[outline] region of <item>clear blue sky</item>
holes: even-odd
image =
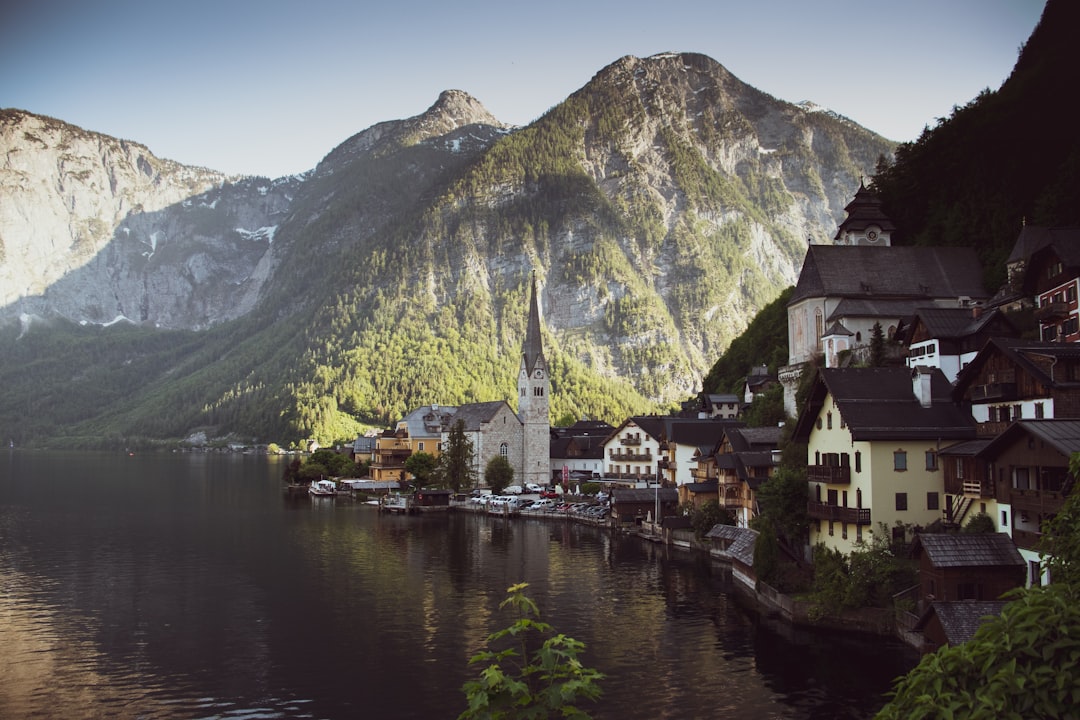
[[[425,111],[445,88],[470,92],[503,122],[526,125],[588,82],[603,67],[625,55],[647,56],[668,51],[700,52],[713,58],[746,83],[791,103],[809,99],[895,141],[909,141],[985,89],[999,88],[1041,15],[1044,0],[686,0],[670,3],[629,0],[549,0],[543,3],[407,0],[378,4],[342,0],[184,0],[11,0],[0,4],[0,105],[51,116],[91,130],[146,144],[155,155],[226,172],[278,176],[311,169],[341,141],[378,122],[409,117]]]

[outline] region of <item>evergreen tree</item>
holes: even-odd
[[[873,367],[882,367],[885,363],[885,345],[884,334],[880,322],[875,322],[872,330],[872,334],[870,344],[870,353],[869,364]]]
[[[448,435],[446,446],[439,458],[438,469],[438,475],[440,482],[456,492],[473,485],[475,481],[475,473],[473,469],[473,463],[474,451],[472,443],[465,433],[463,420],[459,419],[452,427]]]

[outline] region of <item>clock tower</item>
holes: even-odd
[[[531,283],[531,294],[527,327],[523,345],[518,377],[518,415],[523,427],[522,442],[522,463],[520,485],[525,486],[528,482],[547,487],[551,481],[550,469],[549,370],[543,353],[538,293],[534,274]]]

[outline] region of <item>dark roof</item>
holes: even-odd
[[[1076,251],[1080,249],[1080,227],[1053,227],[1024,225],[1007,260],[1007,264],[1026,260],[1039,251],[1049,246],[1053,245],[1058,252],[1059,257],[1068,265],[1068,259],[1062,253],[1072,257]]]
[[[465,404],[458,407],[449,424],[444,427],[448,431],[459,419],[464,420],[464,431],[478,431],[483,423],[491,421],[503,406],[510,407],[504,400]]]
[[[1048,387],[1078,386],[1076,382],[1059,380],[1044,370],[1035,360],[1042,358],[1061,359],[1080,359],[1080,343],[1059,343],[1004,337],[991,337],[972,360],[958,373],[954,386],[953,395],[958,400],[962,399],[970,385],[978,377],[983,366],[995,355],[1003,356],[1013,362],[1036,381]]]
[[[667,418],[664,424],[664,439],[677,444],[697,447],[702,446],[712,447],[720,439],[727,428],[734,426],[742,426],[741,422],[732,419],[712,418],[691,419],[687,418]]]
[[[855,318],[890,318],[906,319],[913,315],[916,309],[926,303],[926,298],[920,297],[902,299],[860,298],[842,298],[825,320],[837,322],[842,318],[846,319]]]
[[[970,414],[952,401],[950,383],[939,368],[876,367],[872,368],[819,368],[796,426],[795,437],[801,442],[806,442],[826,397],[831,395],[854,440],[914,439],[951,440],[974,439],[975,423]],[[913,373],[928,375],[932,399],[927,407],[922,404],[913,391]]]
[[[1025,562],[1016,547],[1011,537],[1004,533],[981,533],[935,534],[921,533],[916,535],[912,550],[913,554],[917,553],[920,547],[928,556],[932,565],[938,568],[956,567],[1025,566]]]
[[[921,323],[931,338],[940,339],[959,339],[976,334],[992,320],[1002,320],[1012,326],[1005,314],[996,309],[992,309],[979,313],[977,318],[972,308],[962,308],[920,307],[915,311],[912,325]]]
[[[757,531],[751,529],[717,524],[706,535],[706,537],[730,543],[722,553],[731,557],[747,567],[753,567],[754,547],[758,535]]]
[[[926,300],[966,297],[981,299],[989,296],[983,283],[981,265],[973,248],[947,247],[884,247],[809,245],[797,284],[788,305],[813,297],[837,297],[887,299],[921,299]]]
[[[833,322],[827,330],[823,333],[823,337],[834,336],[852,336],[855,334],[844,326],[839,320]]]
[[[990,441],[980,454],[983,457],[994,457],[1011,445],[1020,437],[1026,434],[1033,436],[1056,450],[1068,460],[1073,453],[1080,452],[1080,420],[1072,419],[1032,419],[1026,420],[1022,419],[1013,422],[1003,431]]]
[[[725,431],[734,451],[744,451],[754,449],[770,449],[778,446],[784,429],[778,426],[767,426],[763,427],[729,427]]]
[[[964,643],[971,639],[981,624],[989,618],[1000,616],[1007,601],[984,601],[965,600],[961,601],[935,601],[930,604],[913,629],[919,632],[924,631],[931,617],[937,616],[950,646]]]
[[[659,497],[660,502],[669,503],[678,503],[678,492],[676,488],[662,488],[612,488],[611,493],[611,500],[614,505],[619,502],[632,503],[640,503],[653,502]]]
[[[696,493],[718,492],[719,485],[718,480],[713,479],[703,482],[691,483],[687,483],[683,485],[689,492]]]
[[[992,438],[984,438],[957,443],[940,449],[938,454],[942,456],[956,457],[957,456],[976,456],[983,451],[990,442]]]

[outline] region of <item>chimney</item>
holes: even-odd
[[[982,303],[978,302],[972,303],[972,316],[974,320],[980,318],[983,312]]]
[[[933,399],[931,385],[933,368],[925,366],[916,366],[911,372],[913,384],[913,392],[922,407],[927,408],[931,406]]]

